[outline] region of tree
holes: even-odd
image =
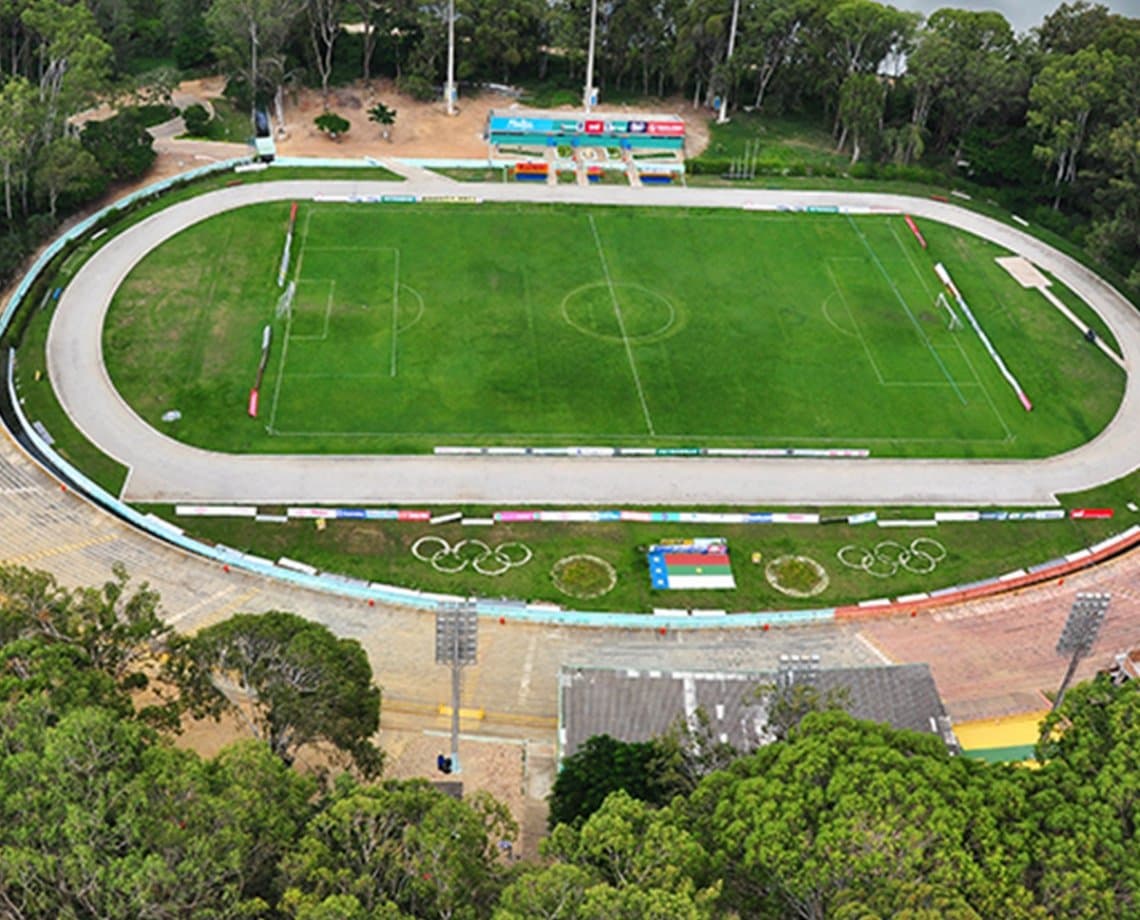
[[[255,104],[260,98],[272,96],[283,79],[286,71],[284,50],[291,26],[303,8],[304,0],[213,0],[205,19],[214,39],[216,56],[226,72],[246,87],[251,104]]]
[[[291,916],[331,916],[398,917],[406,916],[473,917],[485,911],[496,895],[493,867],[501,835],[513,836],[513,828],[486,823],[478,794],[475,806],[453,799],[420,780],[405,782],[389,781],[380,786],[363,786],[341,781],[331,802],[312,821],[283,867],[287,886],[283,902]]]
[[[607,735],[592,736],[578,751],[564,759],[548,799],[549,809],[548,823],[551,828],[559,824],[579,825],[596,811],[611,792],[622,790],[635,798],[655,803],[664,803],[670,791],[661,787],[655,767],[660,761],[660,754],[654,742],[621,742]]]
[[[273,611],[260,615],[240,614],[205,629],[182,645],[173,660],[173,676],[198,713],[217,713],[227,706],[240,717],[254,737],[267,743],[272,751],[289,765],[303,745],[324,741],[347,756],[364,775],[378,775],[383,756],[370,740],[379,727],[380,691],[373,685],[371,669],[364,650],[356,640],[338,639],[325,627],[289,613]]]
[[[345,0],[306,0],[306,9],[310,26],[309,34],[314,58],[320,78],[323,101],[327,110],[329,102],[329,82],[332,72],[334,47],[341,30],[340,22]]]
[[[457,21],[462,24],[463,34],[470,39],[469,50],[464,56],[464,66],[473,72],[485,74],[509,84],[512,71],[528,64],[533,60],[544,39],[546,9],[543,0],[460,0],[457,4]]]
[[[139,917],[250,916],[259,903],[243,889],[251,867],[248,854],[290,838],[288,806],[300,806],[313,785],[281,768],[276,776],[264,768],[254,769],[255,756],[243,758],[250,773],[226,772],[223,784],[248,785],[240,797],[211,788],[211,778],[196,755],[159,743],[146,728],[101,709],[76,708],[49,725],[36,719],[34,708],[24,707],[0,720],[0,749],[14,754],[0,759],[0,913],[14,917],[99,917],[108,920],[132,920]],[[275,812],[273,820],[253,819],[235,808],[239,801],[256,802],[262,813]],[[264,832],[267,839],[255,840],[250,831]],[[273,826],[286,830],[274,839]]]
[[[945,903],[960,913],[963,901],[983,917],[1042,917],[1024,883],[1028,862],[1020,829],[1027,818],[1025,786],[1033,777],[950,757],[939,738],[857,721],[842,712],[809,713],[784,741],[774,743],[706,778],[682,807],[681,821],[725,873],[724,903],[744,916],[830,917],[846,906],[856,918],[860,903],[893,916],[892,895],[911,897],[923,886],[917,906]]]
[[[182,112],[187,134],[200,137],[206,136],[211,119],[210,114],[205,107],[197,102],[186,107]]]
[[[1112,52],[1085,48],[1071,55],[1063,55],[1050,59],[1038,75],[1029,93],[1030,108],[1027,117],[1028,123],[1038,134],[1040,142],[1033,152],[1039,159],[1055,166],[1054,187],[1054,208],[1059,208],[1062,184],[1074,182],[1077,176],[1079,162],[1089,130],[1089,124],[1095,113],[1108,102],[1114,92],[1117,60]]]
[[[759,0],[743,9],[740,46],[737,52],[742,68],[750,75],[756,92],[754,106],[759,109],[763,104],[765,95],[776,73],[789,59],[793,45],[806,20],[808,5],[804,0]]]
[[[846,138],[850,135],[852,143],[851,165],[857,163],[863,151],[863,146],[881,126],[886,94],[886,88],[875,74],[853,73],[845,79],[841,88],[838,115],[842,128],[838,149],[842,149]]]
[[[112,578],[99,587],[85,587],[72,592],[61,587],[50,574],[17,567],[0,570],[0,639],[37,638],[74,647],[84,655],[88,666],[106,675],[120,688],[128,690],[146,686],[146,669],[166,647],[172,630],[159,616],[159,596],[144,582],[131,592],[129,575],[121,562],[112,566]]]
[[[3,167],[5,217],[10,225],[13,219],[13,186],[19,177],[26,180],[29,149],[38,123],[38,114],[36,110],[36,89],[23,76],[14,76],[0,84],[0,161]]]
[[[121,181],[137,179],[145,174],[156,158],[152,138],[136,111],[126,111],[105,120],[88,122],[84,127],[80,138],[84,148],[92,154],[103,171],[113,179]]]
[[[330,138],[335,139],[340,135],[347,133],[350,127],[350,122],[346,119],[339,115],[327,110],[313,120],[320,131],[328,135]]]
[[[380,101],[368,111],[370,121],[380,124],[383,136],[386,140],[390,138],[390,131],[395,122],[396,118],[397,112]]]
[[[99,37],[99,31],[92,13],[84,4],[68,4],[55,0],[35,0],[22,12],[22,22],[41,39],[38,90],[39,111],[42,121],[42,143],[47,144],[60,135],[67,118],[84,108],[107,84],[112,52],[110,46]]]

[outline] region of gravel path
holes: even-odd
[[[1066,454],[1033,461],[731,459],[522,458],[287,456],[238,456],[205,451],[179,443],[148,426],[112,387],[102,360],[101,328],[114,291],[134,265],[151,249],[186,226],[219,212],[257,202],[310,198],[316,195],[456,194],[455,183],[429,180],[399,183],[295,181],[247,185],[213,192],[169,207],[112,240],[84,266],[63,295],[48,338],[48,370],[67,413],[95,444],[131,469],[122,497],[132,501],[200,501],[372,503],[385,502],[704,504],[1051,504],[1057,494],[1082,490],[1120,478],[1140,465],[1140,393],[1131,372],[1119,413],[1096,439]],[[991,240],[1047,270],[1096,309],[1114,331],[1129,372],[1140,366],[1140,314],[1116,291],[1079,263],[1017,229],[947,203],[894,195],[719,189],[554,188],[488,184],[465,186],[463,192],[487,200],[776,209],[817,205],[902,211],[959,227]]]

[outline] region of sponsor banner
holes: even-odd
[[[848,516],[847,522],[852,525],[857,525],[873,523],[877,520],[877,512],[872,511],[853,514]]]
[[[620,511],[615,510],[597,511],[597,520],[600,522],[613,522],[620,521],[621,517]]]
[[[429,510],[398,510],[396,519],[400,521],[409,521],[430,522],[431,514]]]
[[[494,520],[502,522],[527,522],[541,520],[540,516],[541,512],[533,511],[503,511],[494,513]]]
[[[287,508],[287,516],[291,518],[310,519],[334,519],[338,512],[334,509],[305,507]]]
[[[803,209],[808,213],[835,214],[840,212],[839,207],[834,205],[808,205]]]
[[[476,204],[481,203],[482,199],[475,196],[454,194],[452,195],[430,195],[422,196],[420,200],[426,203],[431,202],[437,203]]]
[[[980,520],[980,515],[978,511],[941,511],[935,513],[934,518],[937,522],[973,522]]]
[[[773,514],[769,512],[755,512],[746,514],[745,518],[745,522],[751,524],[769,524],[773,523]]]
[[[283,556],[276,561],[278,566],[312,576],[316,575],[318,571],[315,567]]]
[[[338,519],[357,519],[362,520],[367,518],[365,509],[359,508],[345,508],[337,509],[336,515]]]
[[[1082,508],[1078,509],[1073,509],[1070,513],[1071,519],[1111,519],[1114,515],[1114,510],[1110,508]]]
[[[682,447],[678,448],[659,448],[655,450],[655,455],[667,457],[678,456],[697,456],[701,455],[701,449],[697,447]]]
[[[939,524],[933,517],[929,519],[903,519],[885,520],[881,519],[877,522],[877,526],[884,528],[902,528],[933,527]]]
[[[1007,519],[1012,521],[1035,520],[1063,520],[1067,517],[1064,509],[1045,509],[1041,510],[1019,511],[1009,511]]]
[[[175,514],[179,516],[206,516],[229,517],[255,517],[257,513],[257,506],[217,505],[176,505]]]
[[[979,515],[979,520],[986,521],[1003,521],[1008,519],[1008,512],[1004,511],[998,511],[990,510],[988,511],[981,511]]]
[[[364,516],[368,520],[398,520],[400,512],[396,509],[367,509]]]
[[[652,522],[653,517],[651,512],[633,511],[622,511],[619,518],[623,521],[642,523],[647,523]]]
[[[605,123],[603,120],[595,119],[587,119],[584,123],[584,133],[589,134],[600,134],[605,132]]]
[[[379,199],[381,203],[418,203],[418,196],[411,194],[404,194],[402,195],[381,195]]]
[[[685,127],[683,122],[676,121],[662,122],[651,121],[647,123],[648,134],[658,136],[683,136],[685,132]]]
[[[772,516],[772,523],[781,524],[819,524],[819,514],[797,513],[774,513]]]

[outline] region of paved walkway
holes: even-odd
[[[1122,477],[1140,465],[1140,383],[1132,372],[1117,416],[1096,439],[1068,453],[1041,460],[870,460],[535,458],[501,457],[228,455],[183,445],[150,427],[119,397],[103,366],[101,328],[115,288],[145,253],[186,226],[219,212],[257,202],[340,194],[454,194],[454,182],[416,180],[402,183],[301,181],[246,185],[202,195],[170,207],[116,237],[83,267],[61,298],[48,338],[48,367],[65,410],[96,445],[131,469],[122,497],[135,502],[205,501],[370,503],[385,502],[710,504],[1051,504],[1059,493],[1079,491]],[[779,209],[788,207],[829,206],[894,210],[949,223],[989,239],[1045,268],[1093,306],[1113,329],[1129,370],[1140,368],[1140,315],[1124,298],[1082,265],[1015,228],[945,203],[900,196],[850,193],[707,189],[545,188],[483,183],[466,187],[470,193],[493,200]]]

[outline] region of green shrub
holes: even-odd
[[[333,138],[348,132],[350,125],[350,121],[335,113],[330,111],[326,111],[314,119],[315,124],[319,130]]]
[[[187,107],[182,113],[187,133],[192,136],[206,136],[211,118],[210,114],[202,104],[195,103]]]

